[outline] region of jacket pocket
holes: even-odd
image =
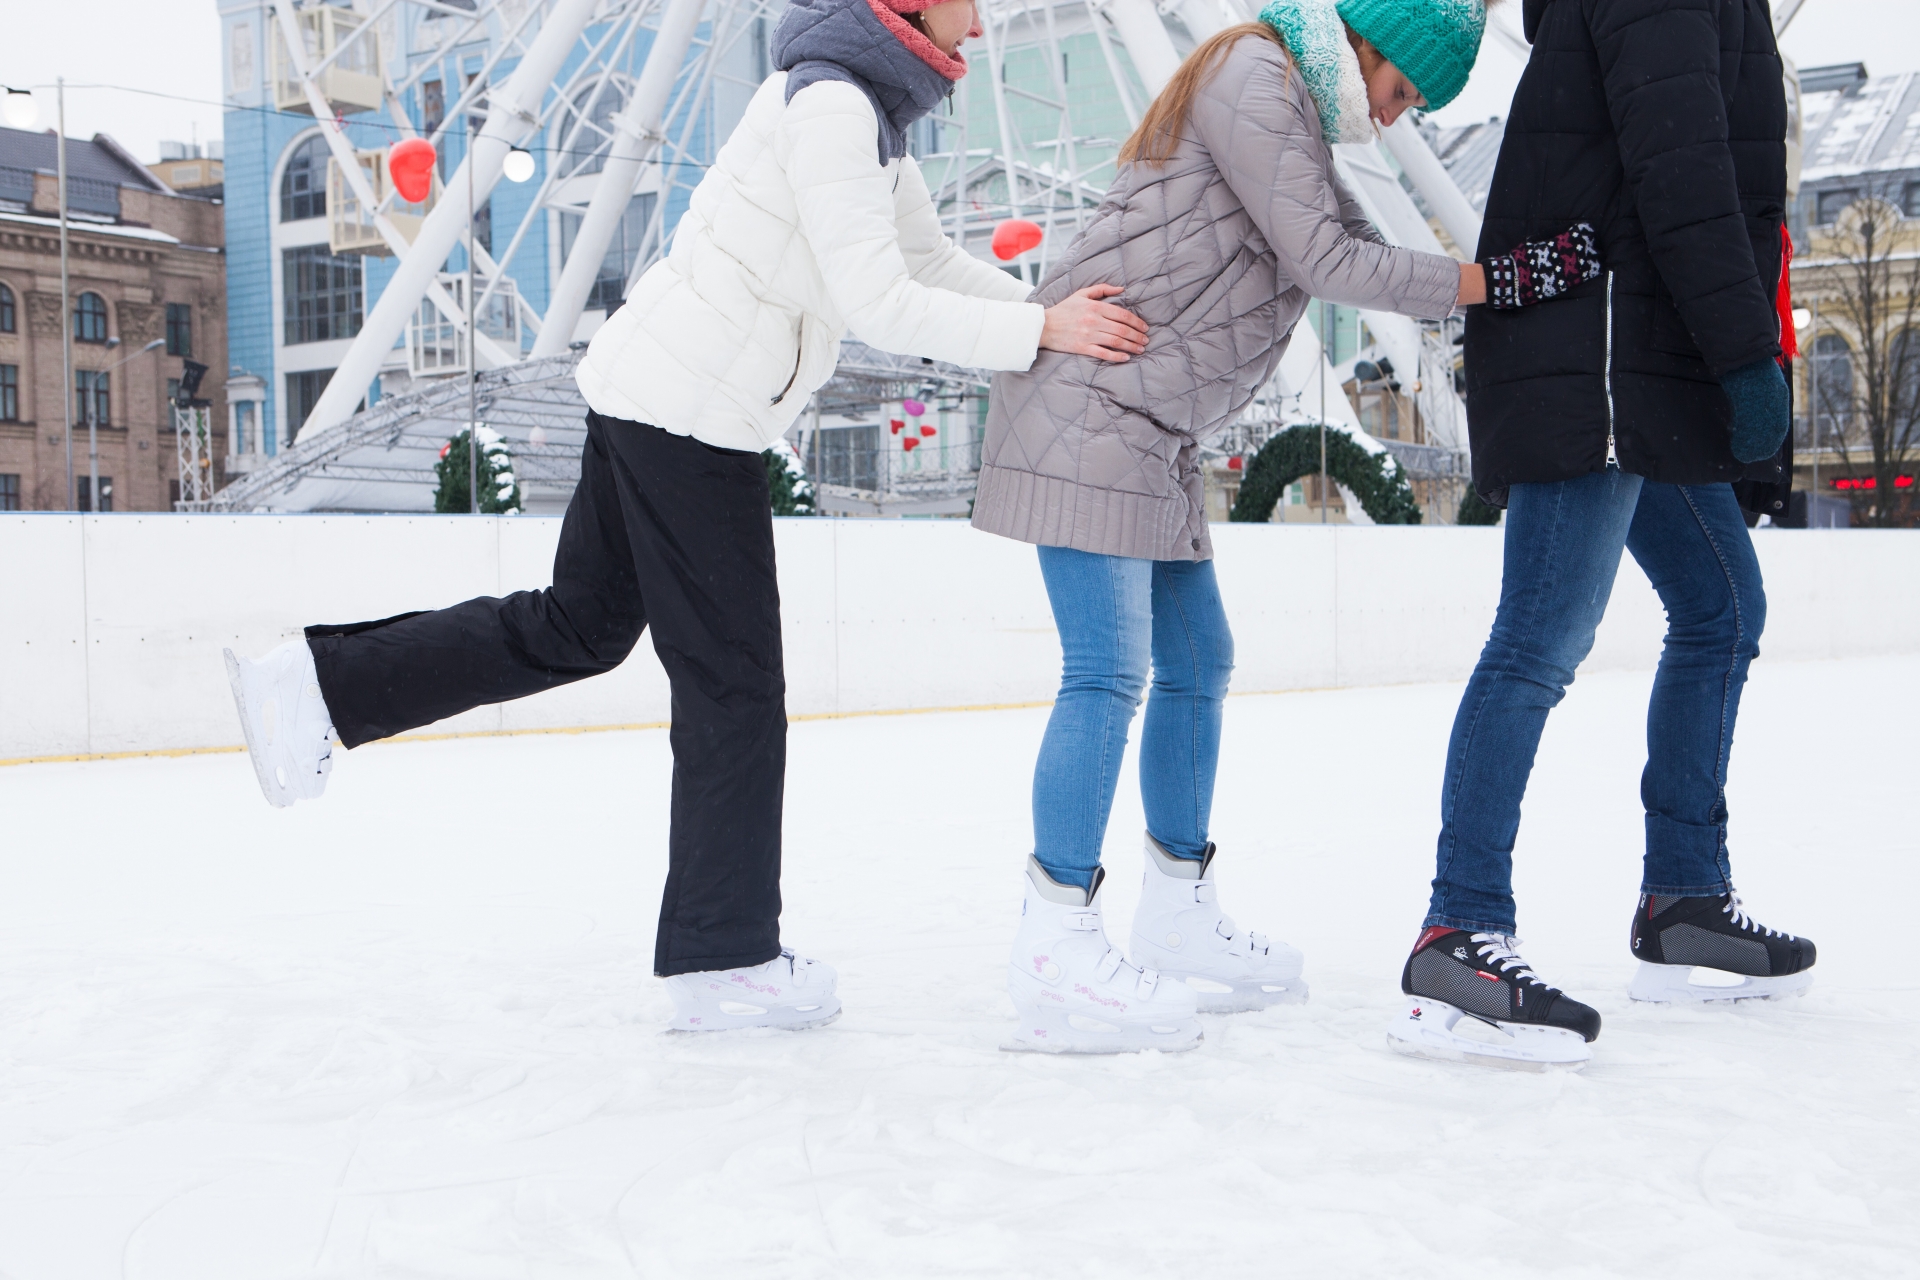
[[[769,407],[776,406],[782,403],[792,390],[800,372],[805,352],[805,314],[800,317],[796,330],[794,362],[783,386],[770,398]]]

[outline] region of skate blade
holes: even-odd
[[[1557,1070],[1578,1071],[1592,1059],[1590,1045],[1576,1032],[1551,1027],[1532,1027],[1521,1024],[1488,1024],[1473,1018],[1476,1029],[1487,1028],[1490,1037],[1482,1040],[1453,1030],[1466,1016],[1461,1010],[1441,1002],[1416,998],[1409,1001],[1407,1011],[1389,1025],[1386,1033],[1389,1047],[1402,1055],[1513,1071],[1542,1072]]]
[[[1283,982],[1251,982],[1227,983],[1199,975],[1181,975],[1162,971],[1162,977],[1183,981],[1195,993],[1198,1003],[1198,1012],[1209,1014],[1226,1014],[1257,1011],[1275,1006],[1306,1004],[1309,998],[1308,985],[1298,978]]]
[[[231,649],[222,649],[231,692],[238,712],[248,753],[264,798],[274,807],[290,807],[294,800],[277,795],[269,765],[257,740],[253,717],[250,713],[244,690],[244,682],[239,660]]]
[[[730,1002],[703,1002],[697,1007],[678,1011],[668,1029],[669,1033],[698,1033],[759,1028],[796,1031],[826,1026],[841,1017],[842,1006],[837,996],[805,1009],[778,1006],[765,1008],[743,1007],[737,1011],[723,1007]]]
[[[1694,982],[1691,976],[1697,966],[1677,965],[1657,965],[1641,960],[1629,985],[1629,998],[1644,1003],[1707,1003],[1762,999],[1780,999],[1804,994],[1812,985],[1814,972],[1811,968],[1795,974],[1765,977],[1725,974],[1741,980],[1735,983],[1722,985]]]
[[[1205,1037],[1197,1019],[1169,1022],[1163,1030],[1150,1026],[1112,1024],[1090,1016],[1049,1009],[1022,1012],[1020,1027],[1000,1046],[1002,1051],[1089,1055],[1128,1053],[1147,1051],[1181,1052],[1197,1048]]]

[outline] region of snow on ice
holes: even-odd
[[[1920,1109],[1912,912],[1920,897],[1912,810],[1920,659],[1755,666],[1730,787],[1736,880],[1759,919],[1817,939],[1820,978],[1803,1000],[1705,1009],[1630,1005],[1625,941],[1637,883],[1645,674],[1583,677],[1550,725],[1522,829],[1518,874],[1525,953],[1547,978],[1602,1009],[1607,1027],[1583,1075],[1526,1076],[1406,1060],[1384,1047],[1400,966],[1425,904],[1442,749],[1458,684],[1235,698],[1214,822],[1225,901],[1239,921],[1305,948],[1311,1004],[1205,1021],[1207,1042],[1190,1055],[1060,1059],[1000,1053],[1012,1020],[1003,985],[1042,709],[796,723],[788,788],[786,938],[841,968],[846,1016],[823,1032],[667,1036],[668,1000],[648,971],[665,845],[669,756],[662,731],[378,745],[343,756],[324,801],[273,812],[236,754],[0,769],[0,1277],[462,1277],[1913,1276],[1920,1251]],[[1138,890],[1140,815],[1129,772],[1107,842],[1111,931],[1122,940]]]

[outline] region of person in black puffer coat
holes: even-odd
[[[1625,547],[1648,574],[1667,608],[1669,628],[1648,714],[1643,904],[1702,899],[1688,915],[1736,934],[1757,929],[1732,891],[1724,784],[1740,694],[1764,622],[1766,598],[1734,483],[1779,481],[1789,413],[1777,308],[1786,184],[1783,69],[1766,0],[1525,0],[1522,19],[1533,53],[1517,90],[1489,194],[1477,258],[1486,265],[1491,305],[1469,312],[1464,347],[1475,488],[1488,502],[1507,508],[1502,594],[1495,624],[1458,710],[1449,748],[1431,907],[1415,955],[1438,944],[1457,958],[1473,948],[1453,935],[1463,929],[1507,956],[1516,927],[1510,870],[1522,799],[1544,723],[1590,649]],[[1591,1040],[1599,1015],[1567,1000],[1568,1026]]]

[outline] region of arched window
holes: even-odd
[[[301,142],[290,155],[283,173],[280,191],[280,221],[287,222],[325,216],[327,169],[329,154],[325,140],[316,134]]]
[[[0,333],[16,333],[17,319],[15,297],[9,286],[0,283]]]
[[[1832,441],[1834,431],[1844,433],[1851,420],[1855,391],[1851,349],[1844,337],[1834,333],[1824,333],[1815,340],[1813,351],[1813,394],[1817,423],[1823,443]]]
[[[630,91],[630,82],[623,76],[615,75],[603,86],[589,86],[576,94],[570,110],[564,114],[559,127],[559,141],[566,144],[562,159],[562,172],[571,177],[601,172],[605,167],[607,149],[613,134],[613,119],[625,105]]]
[[[1920,422],[1920,330],[1905,329],[1896,337],[1890,348],[1890,382],[1893,389],[1891,408],[1891,424],[1899,435],[1911,435]]]
[[[73,320],[73,333],[76,341],[94,343],[105,343],[108,338],[108,315],[106,303],[100,295],[92,292],[83,292],[77,300]]]

